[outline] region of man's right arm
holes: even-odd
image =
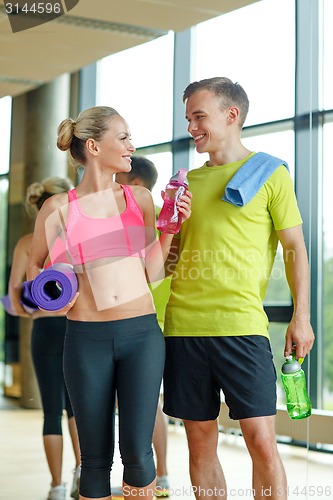
[[[296,354],[297,358],[304,358],[310,351],[314,342],[314,334],[310,323],[309,296],[310,283],[308,259],[301,225],[299,225],[288,229],[277,231],[278,236],[283,248],[284,259],[286,276],[293,299],[294,310],[292,319],[288,326],[286,334],[286,341],[284,353],[285,356],[291,354],[293,349],[292,344],[296,343]]]

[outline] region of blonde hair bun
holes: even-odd
[[[26,194],[25,202],[25,206],[27,211],[30,215],[36,215],[41,207],[41,206],[45,200],[55,194],[59,194],[70,190],[74,187],[72,182],[67,178],[55,177],[49,177],[45,179],[40,182],[35,182],[28,186]]]
[[[68,119],[63,120],[58,127],[57,131],[58,135],[57,142],[57,146],[60,150],[65,151],[66,151],[70,148],[74,134],[75,121],[71,118],[66,118]]]
[[[31,205],[29,206],[34,206],[45,192],[45,188],[42,183],[38,182],[34,182],[27,188],[26,199],[26,204]]]

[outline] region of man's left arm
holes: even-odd
[[[314,342],[314,334],[310,322],[309,298],[310,282],[309,264],[303,235],[302,226],[299,225],[292,228],[276,231],[283,248],[283,255],[286,275],[293,300],[294,308],[293,316],[287,328],[284,355],[286,356],[292,353],[293,349],[291,344],[295,343],[296,347],[296,358],[304,358],[310,351]]]

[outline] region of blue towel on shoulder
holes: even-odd
[[[227,185],[222,200],[239,207],[246,205],[257,193],[266,181],[279,166],[284,165],[289,172],[289,168],[287,162],[263,152],[258,152],[245,162],[234,175]]]

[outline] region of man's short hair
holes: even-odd
[[[238,82],[234,83],[228,78],[224,77],[214,77],[194,82],[188,85],[184,91],[183,96],[183,102],[184,102],[195,93],[202,90],[207,90],[213,93],[221,99],[221,110],[226,109],[231,106],[237,106],[240,111],[240,126],[242,129],[247,116],[249,108],[249,102],[248,97],[244,89]]]
[[[141,179],[145,187],[151,191],[156,183],[158,175],[157,169],[152,161],[144,157],[140,156],[132,156],[131,171],[127,173],[129,179],[132,180],[136,178]]]

